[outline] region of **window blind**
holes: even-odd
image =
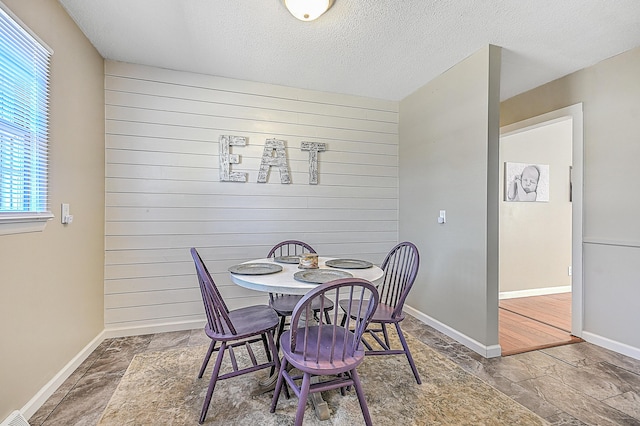
[[[48,98],[50,52],[14,19],[0,7],[0,213],[40,213],[49,211],[48,198]]]

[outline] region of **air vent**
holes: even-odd
[[[29,426],[28,422],[20,412],[20,411],[16,410],[10,414],[0,425],[1,426]]]

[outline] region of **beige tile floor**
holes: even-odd
[[[616,353],[585,342],[536,351],[502,358],[486,359],[412,317],[408,317],[403,324],[403,329],[446,356],[466,370],[536,413],[553,425],[640,425],[640,361]],[[104,341],[63,384],[29,420],[31,425],[95,425],[134,355],[146,351],[155,351],[173,347],[209,344],[208,339],[200,329],[195,330],[110,339]]]

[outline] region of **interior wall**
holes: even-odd
[[[570,200],[570,168],[572,164],[572,121],[568,119],[513,134],[502,136],[500,142],[501,165],[500,172],[501,201],[500,218],[500,293],[519,292],[538,289],[542,295],[546,289],[571,286],[571,278],[567,272],[571,263],[572,234],[571,229],[572,206]],[[505,189],[504,168],[505,162],[515,162],[528,164],[543,164],[549,166],[549,202],[519,202],[507,201]]]
[[[637,166],[637,160],[640,156],[640,79],[640,47],[619,55],[503,102],[501,108],[501,125],[505,125],[581,102],[584,110],[584,149],[583,256],[584,328],[583,338],[631,355],[640,358],[640,337],[636,324],[640,323],[640,288],[637,284],[637,266],[640,262],[640,227],[636,224],[640,209],[640,199],[629,191],[640,178],[640,170]]]
[[[201,297],[189,248],[198,248],[230,308],[265,302],[267,295],[239,287],[231,282],[227,269],[234,264],[265,256],[273,245],[285,239],[299,239],[311,244],[321,255],[365,259],[379,264],[398,240],[398,103],[311,91],[107,61],[106,69],[106,206],[105,255],[105,322],[107,329],[137,330],[152,327],[194,328],[204,321]],[[277,169],[272,169],[266,183],[256,183],[266,140],[272,138],[284,140],[292,184],[282,184]],[[221,135],[246,136],[247,146],[231,146],[231,153],[240,156],[238,164],[231,164],[231,171],[246,173],[247,182],[220,182],[219,139]],[[318,185],[309,185],[309,152],[300,150],[302,141],[326,143],[326,151],[318,153]]]
[[[500,48],[488,46],[463,61],[400,102],[400,239],[413,241],[421,252],[421,265],[417,279],[407,301],[410,306],[447,331],[465,336],[468,341],[477,344],[474,349],[481,351],[498,344],[497,304],[498,296],[498,211],[499,176],[498,127],[500,60]],[[439,210],[446,210],[446,224],[438,224]]]
[[[0,372],[0,419],[21,408],[78,353],[103,330],[104,152],[104,65],[101,57],[55,0],[26,1],[22,0],[3,0],[4,4],[54,51],[51,63],[49,166],[49,197],[54,217],[42,232],[0,236],[0,256],[2,268],[0,283],[0,334],[2,341]],[[69,226],[60,223],[60,206],[62,202],[69,203],[74,220]]]

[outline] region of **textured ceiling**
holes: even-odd
[[[290,15],[280,0],[58,0],[104,58],[114,60],[239,79],[392,100],[400,100],[487,44],[503,46],[501,98],[505,99],[640,45],[640,0],[336,0],[334,6],[315,22],[301,22]]]

